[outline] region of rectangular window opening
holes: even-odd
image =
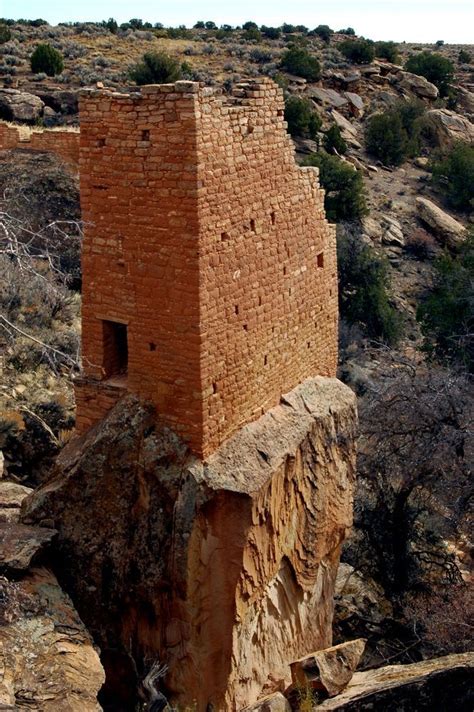
[[[127,325],[122,323],[103,320],[103,368],[106,379],[115,376],[126,376],[128,368],[128,342]]]
[[[323,268],[324,266],[324,253],[322,252],[317,255],[317,267],[319,268]]]

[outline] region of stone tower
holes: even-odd
[[[335,229],[326,222],[316,169],[296,166],[292,142],[286,132],[282,91],[272,82],[264,79],[239,86],[233,97],[225,99],[193,82],[146,86],[127,94],[84,91],[80,102],[81,130],[80,164],[82,213],[85,224],[83,255],[83,373],[76,386],[78,430],[83,431],[100,419],[126,390],[153,401],[160,419],[187,442],[194,453],[206,458],[229,436],[279,402],[281,395],[312,375],[335,376],[337,356],[337,294]]]

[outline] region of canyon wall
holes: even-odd
[[[169,666],[162,689],[174,703],[196,705],[196,710],[238,710],[264,693],[284,687],[289,681],[289,663],[313,650],[330,645],[334,584],[341,546],[352,520],[352,498],[355,470],[355,399],[353,393],[336,379],[310,378],[282,398],[281,403],[231,437],[204,462],[196,457],[148,405],[129,394],[119,401],[100,424],[66,446],[59,458],[54,476],[25,502],[23,521],[55,527],[58,531],[55,567],[63,586],[71,593],[79,612],[100,647],[108,679],[101,699],[115,709],[132,709],[137,697],[138,682],[155,659]]]

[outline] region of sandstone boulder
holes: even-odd
[[[0,576],[0,595],[2,606],[0,613],[0,709],[16,710],[29,709],[38,712],[98,712],[102,709],[97,702],[97,695],[105,679],[104,672],[90,636],[78,616],[70,600],[60,588],[54,575],[45,568],[35,568],[18,581],[11,582]]]
[[[291,712],[290,704],[283,694],[278,692],[268,696],[264,697],[254,704],[246,708],[241,712]]]
[[[360,95],[350,91],[344,92],[344,96],[349,103],[350,109],[352,114],[357,117],[362,117],[364,113],[364,103],[362,98]]]
[[[329,106],[336,108],[340,108],[348,104],[348,99],[343,96],[338,92],[333,89],[316,87],[313,87],[306,93],[319,104]]]
[[[14,482],[6,481],[0,481],[0,522],[18,522],[20,514],[20,510],[21,504],[24,498],[34,490]]]
[[[419,97],[433,100],[437,98],[439,93],[438,88],[424,77],[404,71],[398,74],[395,77],[399,87],[412,93]]]
[[[0,118],[5,120],[19,122],[33,123],[42,116],[44,105],[43,101],[35,95],[14,89],[0,89]]]
[[[231,711],[253,703],[262,695],[289,683],[289,663],[310,651],[330,646],[334,582],[342,543],[351,524],[354,475],[355,398],[351,390],[335,379],[309,379],[282,398],[281,404],[235,434],[204,462],[197,460],[171,431],[159,423],[151,406],[142,404],[131,394],[118,402],[103,421],[83,437],[70,442],[60,454],[55,476],[24,502],[24,521],[54,525],[58,530],[56,566],[61,569],[66,590],[74,592],[76,605],[85,623],[94,631],[110,673],[104,694],[111,700],[121,685],[136,700],[136,671],[130,664],[130,648],[139,666],[146,659],[165,661],[170,669],[164,681],[172,702],[186,704],[195,699],[198,710],[210,705]],[[120,681],[113,672],[121,668]]]
[[[365,640],[357,639],[315,652],[291,664],[292,681],[295,687],[302,687],[324,692],[330,697],[337,695],[346,687],[358,665],[365,648]]]
[[[456,87],[457,95],[457,106],[463,109],[463,113],[469,114],[474,116],[474,92],[467,89],[463,87]]]
[[[347,712],[362,712],[362,710],[387,710],[426,712],[443,711],[470,712],[474,705],[474,690],[472,683],[474,668],[474,653],[448,655],[441,658],[405,665],[393,665],[363,672],[356,672],[346,689],[339,696],[324,701],[317,707],[317,711],[336,710]]]
[[[426,198],[418,197],[416,200],[416,205],[419,217],[439,238],[442,243],[446,243],[450,247],[454,247],[459,244],[465,239],[466,233],[465,227],[451,216],[434,203]]]
[[[336,110],[334,108],[331,113],[331,114],[335,122],[339,127],[341,131],[343,137],[349,145],[355,148],[362,148],[361,144],[358,139],[358,134],[357,127],[352,124],[352,123]]]
[[[403,247],[405,243],[405,239],[400,221],[385,215],[382,219],[383,230],[382,243],[389,245],[394,245],[399,247]]]
[[[431,129],[434,134],[439,146],[444,149],[449,149],[455,142],[462,141],[469,144],[474,143],[474,124],[470,122],[467,118],[447,109],[434,109],[427,112],[425,118],[426,123]]]

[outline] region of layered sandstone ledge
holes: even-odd
[[[125,694],[135,695],[138,680],[156,658],[170,667],[163,688],[173,702],[196,705],[196,709],[237,710],[289,682],[289,662],[331,644],[334,582],[342,543],[351,524],[355,458],[356,411],[354,394],[336,379],[310,378],[282,398],[281,403],[225,442],[206,462],[199,461],[167,427],[158,423],[153,409],[130,394],[117,403],[103,422],[64,448],[54,478],[27,499],[23,520],[58,528],[56,570],[100,647],[108,676],[106,696],[111,703],[123,703]]]

